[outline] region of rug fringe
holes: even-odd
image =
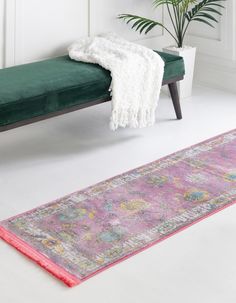
[[[0,226],[0,238],[1,238],[16,249],[29,258],[60,280],[66,284],[67,286],[72,287],[81,283],[82,281],[54,263],[49,259],[45,256],[37,251],[32,247],[9,231],[4,228],[5,227]]]

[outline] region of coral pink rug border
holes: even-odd
[[[44,255],[39,252],[32,247],[24,241],[22,240],[10,231],[1,226],[0,227],[0,238],[1,238],[16,249],[39,265],[60,280],[64,282],[67,286],[72,287],[81,283],[81,281],[76,277],[65,270],[56,264]]]
[[[19,238],[12,233],[1,226],[0,227],[0,237],[5,241],[23,254],[35,262],[50,273],[63,282],[68,286],[71,287],[75,286],[81,283],[103,271],[143,251],[163,241],[184,230],[205,219],[231,206],[236,203],[236,201],[232,201],[232,202],[209,213],[184,226],[164,237],[155,241],[132,253],[125,256],[114,262],[95,272],[83,279],[79,279],[51,261],[51,260],[33,248],[28,244],[24,241]]]

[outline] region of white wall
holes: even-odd
[[[3,64],[5,67],[50,57],[59,55],[65,52],[67,45],[77,38],[87,34],[88,30],[88,9],[87,0],[5,0],[5,37],[4,41],[5,53],[5,58],[3,52]]]
[[[162,9],[154,13],[151,8],[151,1],[148,3],[142,0],[43,0],[0,0],[0,17],[4,14],[3,5],[5,2],[5,20],[1,30],[0,36],[3,41],[4,50],[1,49],[0,58],[0,66],[6,67],[60,55],[66,53],[67,48],[70,43],[82,36],[92,35],[106,31],[116,31],[129,39],[137,41],[155,48],[161,48],[162,45],[169,44],[169,38],[161,29],[157,29],[147,36],[141,36],[131,31],[125,23],[115,17],[120,13],[135,13],[151,17],[157,17],[163,20],[164,16]]]
[[[0,0],[0,69],[3,65],[4,57],[4,44],[3,46],[4,42],[4,0]]]
[[[199,23],[192,24],[190,28],[190,33],[187,39],[187,44],[197,46],[198,51],[197,55],[195,73],[195,81],[215,87],[229,90],[236,93],[236,14],[236,0],[228,0],[222,4],[227,8],[222,10],[223,15],[215,29],[211,29],[211,28]]]

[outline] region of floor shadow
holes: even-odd
[[[96,112],[88,111],[81,114],[71,113],[63,116],[43,121],[37,124],[29,125],[18,129],[5,132],[0,134],[0,167],[10,164],[31,159],[40,159],[52,157],[57,158],[70,155],[71,156],[91,152],[97,150],[106,148],[110,146],[119,144],[122,142],[133,140],[141,135],[136,132],[121,130],[114,132],[109,129],[109,116],[105,114],[96,114]]]

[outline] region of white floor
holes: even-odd
[[[120,130],[113,133],[108,127],[110,104],[104,104],[94,107],[0,134],[0,220],[19,213],[69,193],[151,161],[203,140],[227,131],[236,127],[236,96],[225,92],[202,87],[196,87],[192,98],[182,102],[184,120],[176,121],[172,106],[168,97],[163,95],[159,103],[157,124],[153,128],[138,130]],[[69,289],[45,271],[21,255],[2,241],[0,241],[0,302],[5,303],[79,302],[88,303],[139,303],[143,302],[154,303],[236,303],[236,206],[232,206],[159,244],[105,271],[73,289]]]

